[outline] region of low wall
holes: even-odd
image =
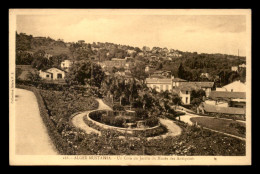
[[[160,123],[156,126],[148,128],[123,128],[107,125],[94,120],[89,117],[89,113],[90,114],[97,111],[105,111],[103,110],[94,110],[90,112],[84,117],[84,119],[85,123],[89,125],[90,127],[94,127],[95,129],[102,130],[113,130],[124,135],[126,134],[131,135],[141,135],[143,134],[147,136],[154,136],[160,133],[160,132],[163,133],[164,131],[162,127],[162,125],[160,125]]]

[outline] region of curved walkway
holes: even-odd
[[[15,94],[15,121],[15,151],[16,155],[58,155],[54,146],[51,140],[48,135],[47,130],[41,118],[38,105],[37,100],[33,92],[22,89],[15,88]]]
[[[151,137],[147,138],[148,140],[160,138],[164,138],[168,136],[177,136],[181,134],[181,128],[175,124],[172,120],[160,118],[160,123],[165,126],[168,130],[168,131],[166,134],[154,137]],[[85,123],[83,119],[85,115],[86,115],[91,111],[88,111],[81,113],[74,116],[73,117],[71,120],[71,121],[74,126],[79,128],[83,130],[87,133],[89,134],[91,133],[95,133],[101,135],[100,131],[97,130],[90,127]],[[107,110],[113,110],[103,102],[102,99],[95,99],[99,102],[99,106],[97,110],[102,110],[106,109]],[[133,138],[138,138],[136,137],[130,137]]]
[[[94,133],[101,135],[100,131],[97,130],[90,127],[85,123],[83,119],[84,119],[84,116],[88,114],[91,111],[85,111],[87,112],[83,112],[74,116],[73,117],[71,121],[74,126],[85,131],[87,134]],[[96,110],[105,110],[103,109],[109,110],[113,110],[103,102],[102,99],[96,99],[99,103],[98,109]]]

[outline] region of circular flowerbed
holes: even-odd
[[[134,136],[143,136],[148,137],[161,135],[167,132],[167,129],[161,125],[160,124],[158,118],[154,117],[153,117],[142,119],[133,114],[133,112],[126,111],[118,112],[111,111],[107,110],[96,110],[98,111],[93,111],[88,114],[84,118],[85,123],[91,127],[100,131],[110,129],[114,130],[124,135],[126,134]]]

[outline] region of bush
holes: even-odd
[[[136,113],[136,116],[140,119],[144,119],[148,117],[148,112],[145,110],[141,108],[138,108],[134,109]]]
[[[145,120],[146,121],[146,125],[150,127],[153,127],[158,125],[159,123],[159,121],[157,117],[153,116]]]
[[[125,111],[124,107],[123,106],[119,104],[115,104],[113,107],[113,110],[116,111]]]
[[[123,123],[124,124],[125,123],[125,119],[122,117],[118,116],[116,117],[115,117],[114,121],[114,125],[118,127],[124,127]]]

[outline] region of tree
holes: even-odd
[[[69,70],[65,78],[67,83],[71,85],[85,85],[87,84],[91,86],[95,86],[99,88],[101,87],[101,83],[104,78],[104,73],[99,65],[87,60],[83,60],[73,64]]]
[[[130,70],[133,77],[139,80],[143,80],[148,77],[148,74],[146,74],[145,69],[146,65],[145,67],[145,63],[140,61],[141,62],[137,62],[136,64],[137,65],[133,67],[132,66]]]
[[[183,63],[181,63],[178,69],[178,77],[180,78],[184,78],[185,72],[184,68],[182,64]]]
[[[39,82],[40,81],[40,77],[38,72],[33,72],[29,71],[27,75],[27,79],[32,82]]]
[[[192,104],[197,107],[202,103],[204,98],[206,95],[205,91],[201,89],[197,90],[192,90],[191,95],[191,104]]]

